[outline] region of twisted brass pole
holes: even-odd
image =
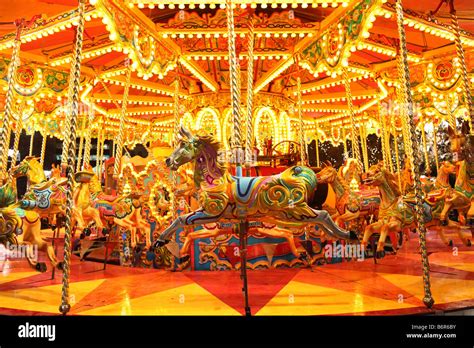
[[[7,78],[8,78],[7,92],[5,98],[5,110],[3,120],[3,125],[0,129],[0,173],[2,177],[6,176],[8,160],[8,152],[10,144],[9,145],[11,134],[11,126],[10,122],[13,114],[14,84],[14,78],[19,62],[19,57],[21,42],[21,36],[24,25],[24,20],[16,22],[17,26],[15,39],[14,41],[12,55],[8,70]]]
[[[238,167],[241,163],[241,154],[242,142],[241,123],[240,93],[239,83],[240,79],[238,75],[239,68],[237,66],[239,63],[236,51],[235,36],[234,17],[233,8],[234,4],[232,0],[226,0],[227,25],[228,31],[229,70],[230,74],[230,91],[231,99],[233,128],[232,147],[234,151],[235,160]]]
[[[439,169],[439,162],[438,153],[437,136],[436,126],[433,121],[432,126],[433,124],[433,143],[435,160],[437,173],[438,173]]]
[[[315,145],[316,157],[316,166],[318,167],[320,166],[319,149],[319,131],[318,122],[315,123],[316,129]],[[344,127],[343,128],[344,130]]]
[[[81,129],[79,135],[79,146],[76,164],[76,172],[78,172],[80,170],[82,162],[82,156],[84,144],[84,127],[81,127]]]
[[[343,77],[344,83],[347,102],[349,110],[351,127],[352,156],[356,159],[360,168],[362,168],[361,156],[359,146],[359,140],[358,142],[359,137],[355,121],[355,112],[352,97],[349,77],[348,76],[347,68],[343,68],[342,73],[343,71]]]
[[[464,101],[467,107],[469,116],[470,124],[470,130],[471,134],[474,134],[474,111],[471,92],[469,79],[464,51],[462,44],[459,24],[458,19],[453,5],[450,10],[452,27],[454,33],[456,50],[457,54],[461,67],[462,72],[461,75],[463,83],[462,95],[464,96]]]
[[[253,125],[252,121],[253,113],[253,93],[254,57],[254,28],[252,16],[250,16],[250,20],[248,22],[248,27],[249,31],[248,36],[248,51],[247,74],[247,105],[246,132],[247,130],[245,149],[245,166],[249,169],[251,165],[252,160],[253,146]]]
[[[46,152],[47,140],[48,135],[44,134],[42,134],[42,142],[40,156],[40,161],[41,165],[44,165],[45,153]]]
[[[24,101],[22,101],[19,108],[18,113],[18,119],[16,123],[15,129],[15,133],[13,151],[14,157],[11,162],[12,167],[16,162],[19,157],[19,143],[23,127],[23,119]]]
[[[382,111],[381,100],[379,100],[378,105],[378,110],[379,124],[381,127],[381,142],[382,154],[384,166],[384,168],[389,168],[387,152],[386,131],[387,133],[385,117],[382,115]]]
[[[68,109],[71,112],[70,117],[70,128],[65,131],[69,141],[67,148],[68,151],[66,172],[67,178],[66,205],[64,248],[63,275],[62,284],[61,304],[59,310],[64,316],[70,311],[69,294],[69,282],[70,264],[71,248],[72,222],[73,214],[72,210],[74,204],[73,197],[75,159],[76,143],[75,145],[77,119],[79,112],[79,103],[80,81],[82,54],[84,23],[85,0],[79,0],[78,9],[78,24],[76,30],[76,35],[73,56],[73,63],[71,67],[69,80]]]
[[[92,133],[93,131],[92,126],[94,114],[94,110],[92,105],[91,105],[88,110],[88,118],[87,122],[88,122],[85,144],[84,154],[82,166],[83,170],[90,162],[91,148],[91,143]]]
[[[426,230],[424,214],[424,200],[422,188],[421,189],[420,173],[419,169],[421,162],[415,130],[412,94],[410,82],[410,75],[407,52],[405,28],[403,22],[403,9],[402,0],[397,0],[396,5],[397,21],[400,40],[400,45],[402,56],[402,60],[404,75],[405,89],[407,105],[407,112],[411,137],[410,142],[413,158],[413,166],[415,197],[415,212],[419,237],[422,262],[424,293],[424,297],[423,301],[427,307],[431,308],[434,302],[431,292],[430,275],[430,268],[426,244]]]
[[[34,141],[35,132],[34,129],[30,137],[29,152],[29,156],[32,156],[33,155],[33,151]]]
[[[297,89],[298,107],[299,129],[299,133],[300,153],[301,165],[305,165],[306,163],[307,156],[306,155],[306,148],[304,136],[304,125],[302,115],[302,101],[301,80],[299,76],[297,79]]]
[[[127,60],[127,65],[128,69],[127,70],[126,81],[123,94],[121,113],[119,129],[119,132],[116,140],[115,153],[114,172],[113,177],[118,178],[120,170],[121,162],[123,154],[123,142],[125,127],[125,122],[127,109],[129,89],[130,85],[131,73],[131,68]]]

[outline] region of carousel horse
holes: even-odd
[[[470,225],[474,224],[474,135],[470,134],[469,125],[466,121],[462,123],[461,132],[457,133],[450,127],[448,127],[448,132],[450,139],[451,152],[457,157],[459,170],[455,185],[455,189],[463,194],[470,199],[470,206],[467,213],[467,220]],[[470,232],[474,235],[473,231]]]
[[[39,213],[40,217],[46,217],[52,220],[53,225],[57,214],[65,214],[66,194],[66,187],[67,179],[62,177],[54,176],[48,180],[45,175],[42,167],[37,157],[27,156],[15,167],[11,168],[11,173],[14,178],[25,176],[28,178],[28,188],[21,202],[21,207],[26,210],[33,210]],[[77,229],[81,231],[85,229],[90,221],[95,221],[97,228],[102,229],[103,225],[98,217],[98,211],[90,205],[90,201],[84,193],[87,189],[88,183],[79,183],[74,186],[73,197],[74,201],[73,218],[73,224]],[[53,170],[59,169],[55,166]]]
[[[356,159],[352,158],[348,158],[345,162],[339,169],[339,176],[344,179],[346,183],[351,183],[354,179],[359,187],[361,183],[362,171],[362,170]]]
[[[57,214],[65,214],[66,192],[66,188],[67,178],[53,178],[48,180],[37,157],[27,156],[16,166],[10,169],[11,175],[15,178],[26,176],[28,180],[28,187],[22,202],[22,208],[29,210],[35,210],[39,213],[41,217],[46,217],[54,220]]]
[[[178,229],[187,226],[201,225],[223,221],[236,223],[244,220],[269,223],[288,228],[304,227],[310,225],[317,225],[328,235],[335,238],[357,240],[355,233],[346,231],[336,225],[326,211],[313,209],[311,206],[317,184],[316,175],[310,168],[299,166],[290,167],[280,174],[266,177],[236,177],[229,174],[225,168],[218,163],[218,152],[221,145],[209,136],[195,136],[181,126],[179,133],[181,139],[171,155],[166,160],[166,165],[174,171],[184,164],[193,161],[194,165],[194,185],[200,190],[199,197],[200,208],[193,212],[178,217],[161,234],[153,246],[158,247],[167,244]]]
[[[329,163],[325,163],[325,165],[321,171],[316,174],[318,183],[326,183],[330,184],[334,191],[336,196],[336,209],[338,214],[335,218],[335,222],[340,226],[345,226],[346,223],[359,219],[364,219],[371,215],[376,215],[380,204],[380,198],[377,191],[369,190],[361,190],[357,192],[353,191],[345,180],[338,174],[336,169]]]
[[[31,267],[40,272],[45,272],[47,269],[45,262],[38,262],[34,254],[34,246],[38,250],[46,253],[51,263],[52,267],[57,267],[60,271],[63,265],[62,262],[58,262],[53,247],[41,237],[41,223],[39,214],[34,211],[28,211],[21,209],[16,201],[16,187],[14,178],[9,177],[6,181],[0,188],[0,243],[6,246],[7,250],[11,246],[24,247],[27,260]],[[4,181],[0,177],[0,183]]]
[[[362,245],[366,246],[371,235],[375,233],[379,233],[380,237],[377,245],[376,256],[381,257],[385,254],[384,248],[387,235],[393,236],[392,245],[396,244],[398,234],[406,229],[411,229],[415,227],[415,220],[414,207],[415,201],[413,196],[407,197],[402,196],[399,189],[396,176],[384,168],[382,162],[371,167],[368,172],[365,181],[366,184],[379,187],[381,202],[379,209],[378,221],[367,226],[365,230]],[[452,241],[448,241],[444,233],[444,227],[441,226],[441,219],[440,215],[444,205],[444,200],[440,199],[435,202],[425,200],[424,205],[424,220],[427,228],[430,227],[437,230],[438,234],[444,243],[448,245],[452,245]],[[470,240],[465,238],[459,225],[448,219],[448,226],[456,228],[459,236],[465,245],[470,245]]]
[[[83,193],[90,196],[91,202],[93,207],[99,210],[101,217],[106,221],[111,221],[118,226],[130,231],[132,236],[131,240],[133,248],[136,244],[136,236],[137,230],[143,230],[146,237],[146,244],[148,248],[151,244],[150,237],[148,231],[150,231],[150,225],[142,216],[142,208],[141,195],[130,188],[130,192],[125,192],[118,196],[107,195],[103,193],[101,185],[97,175],[93,175],[89,184],[84,188],[90,190]],[[126,166],[122,175],[128,177],[132,174]]]

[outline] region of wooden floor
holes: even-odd
[[[436,304],[430,311],[422,304],[423,290],[420,255],[417,251],[418,241],[415,235],[396,255],[389,255],[375,264],[372,259],[320,266],[309,269],[276,269],[248,272],[251,314],[260,315],[383,315],[429,313],[439,311],[450,311],[474,307],[474,247],[462,246],[454,236],[455,250],[443,245],[431,231],[428,236],[428,249],[430,254],[432,291]],[[243,315],[243,301],[239,271],[206,272],[173,272],[158,270],[127,268],[109,265],[104,272],[102,264],[81,261],[74,257],[71,269],[71,314],[76,315]],[[45,315],[58,314],[61,289],[61,273],[57,271],[55,279],[51,280],[51,271],[40,274],[30,269],[25,261],[0,261],[0,314],[15,315]]]

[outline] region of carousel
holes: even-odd
[[[0,314],[15,315],[289,315],[381,315],[449,312],[474,307],[474,110],[471,91],[474,78],[473,6],[469,1],[383,0],[139,0],[21,0],[0,6]]]

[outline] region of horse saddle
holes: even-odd
[[[430,192],[426,195],[426,200],[429,204],[433,204],[442,199],[446,196],[447,190],[448,189],[442,188],[444,189],[440,189],[434,190]]]
[[[37,191],[43,191],[50,188],[50,187],[54,185],[58,187],[59,186],[65,186],[67,183],[67,178],[61,178],[53,178],[49,180],[32,186],[31,189]],[[53,187],[52,191],[56,191]]]

